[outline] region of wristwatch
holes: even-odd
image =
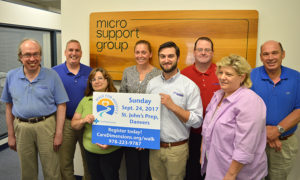
[[[278,131],[281,135],[282,134],[286,131],[285,130],[282,126],[278,125],[277,124]]]

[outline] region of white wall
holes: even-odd
[[[17,25],[27,26],[50,29],[59,30],[61,29],[61,15],[59,14],[46,11],[16,4],[11,3],[3,1],[0,1],[0,23],[10,24]]]
[[[281,41],[286,51],[286,57],[284,63],[284,65],[291,67],[300,71],[300,63],[298,63],[298,42],[300,42],[300,20],[299,22],[300,13],[299,9],[300,5],[300,1],[296,0],[290,0],[286,1],[278,0],[238,0],[225,0],[227,1],[219,0],[202,1],[198,0],[125,0],[116,0],[112,1],[100,0],[91,0],[87,1],[75,0],[62,0],[61,8],[62,16],[62,44],[64,44],[71,38],[77,39],[82,43],[83,53],[83,63],[89,64],[89,13],[94,12],[123,11],[140,11],[163,10],[257,10],[259,13],[258,40],[258,47],[264,42],[271,39]],[[257,56],[257,65],[261,65],[258,54]]]

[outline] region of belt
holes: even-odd
[[[17,117],[17,119],[18,119],[23,122],[34,123],[36,123],[42,121],[55,114],[55,112],[51,114],[46,116],[37,117],[27,118],[29,119]]]
[[[286,140],[293,135],[295,134],[293,132],[292,134],[284,136],[279,136],[279,139],[282,140]]]
[[[187,142],[188,142],[187,138],[186,140],[175,142],[168,142],[170,143],[164,142],[160,142],[160,147],[166,148],[174,146],[178,146],[186,143]]]

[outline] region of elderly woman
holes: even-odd
[[[250,75],[251,67],[243,57],[235,55],[222,58],[217,64],[217,71],[216,73],[220,83],[221,89],[215,93],[211,101],[206,110],[206,114],[203,126],[202,133],[203,140],[202,143],[202,174],[206,172],[206,180],[259,180],[263,178],[267,175],[267,161],[265,152],[266,140],[266,108],[262,99],[250,89],[251,85]]]
[[[71,125],[73,129],[78,130],[84,128],[83,139],[83,144],[85,151],[85,155],[88,167],[92,180],[119,180],[119,172],[120,164],[122,156],[122,151],[119,147],[100,144],[94,144],[91,142],[92,134],[92,124],[94,120],[94,117],[92,113],[93,97],[93,92],[117,92],[117,90],[113,84],[113,81],[111,77],[107,72],[107,71],[101,68],[97,68],[92,70],[88,78],[88,84],[85,92],[85,96],[80,102],[71,121]]]
[[[151,61],[152,55],[151,46],[149,42],[145,40],[140,40],[136,42],[134,49],[134,53],[136,65],[129,67],[124,70],[120,88],[120,92],[129,93],[145,93],[148,82],[154,77],[160,75],[161,71],[150,64],[150,59]],[[146,150],[137,149],[129,147],[124,147],[125,157],[126,161],[127,177],[128,180],[147,180],[151,179],[150,177],[149,160],[149,150],[145,149]]]

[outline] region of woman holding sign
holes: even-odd
[[[93,92],[117,92],[117,90],[113,84],[113,81],[111,77],[107,72],[107,71],[101,68],[97,68],[92,70],[88,78],[88,83],[87,87],[85,91],[85,96],[80,102],[71,121],[71,125],[73,129],[78,130],[84,128],[83,139],[83,144],[85,151],[86,159],[89,171],[91,175],[92,180],[119,180],[119,171],[121,159],[123,154],[120,147],[100,144],[92,144],[91,140],[92,136],[92,124],[94,120],[94,117],[92,113],[93,99]]]
[[[206,172],[206,179],[241,180],[249,179],[254,180],[262,180],[267,174],[267,160],[265,151],[266,143],[266,107],[263,100],[254,92],[249,89],[252,84],[250,77],[251,68],[245,59],[240,56],[234,55],[222,58],[217,64],[217,69],[216,73],[222,90],[216,91],[206,110],[206,114],[202,128],[202,151],[201,155],[202,159],[202,173]]]
[[[152,57],[152,53],[151,46],[149,42],[145,40],[141,40],[136,42],[134,50],[135,59],[137,65],[129,67],[124,70],[122,79],[121,83],[120,92],[129,93],[145,93],[148,82],[153,78],[161,74],[161,71],[150,64],[150,60]],[[133,148],[128,147],[124,147],[125,157],[126,161],[127,175],[127,180],[146,180],[151,179],[149,167],[149,150],[140,150]]]

